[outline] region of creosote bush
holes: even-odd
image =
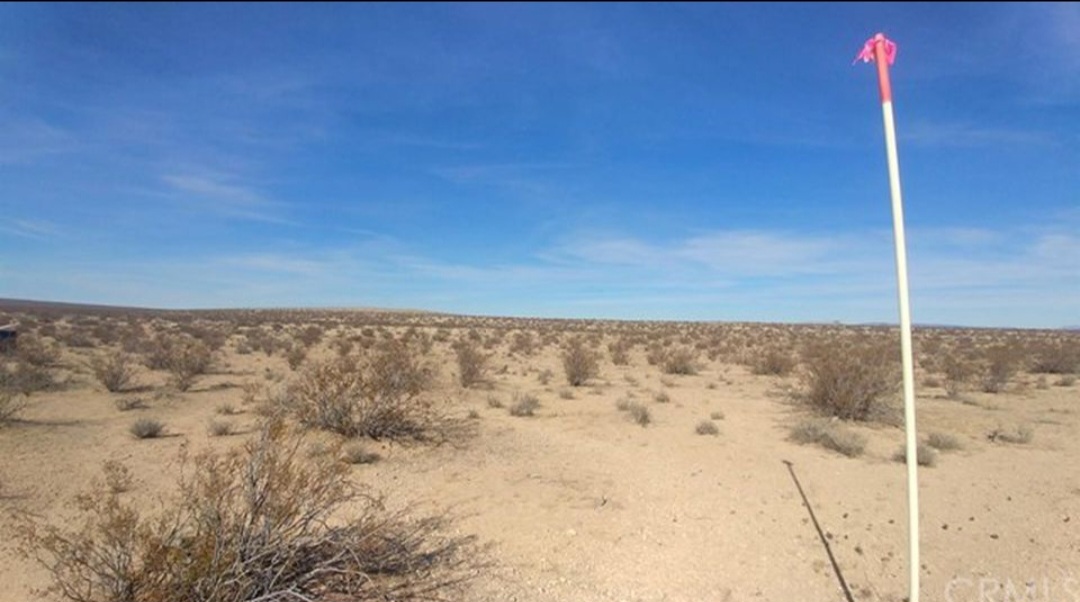
[[[868,421],[887,419],[892,409],[889,403],[899,383],[899,352],[891,346],[868,344],[847,344],[838,342],[830,344],[819,344],[806,348],[803,359],[805,370],[803,376],[804,388],[803,399],[821,413],[846,420]]]
[[[459,382],[464,389],[472,387],[483,382],[487,368],[489,356],[481,351],[475,343],[470,341],[460,341],[454,345],[454,349],[459,371],[458,372]]]
[[[680,346],[670,349],[666,349],[663,355],[662,362],[662,366],[663,372],[667,374],[684,375],[692,375],[697,373],[697,354],[694,349],[684,346]]]
[[[148,516],[107,488],[99,488],[76,499],[82,519],[59,526],[46,524],[32,517],[23,517],[20,527],[21,553],[38,560],[53,579],[45,593],[76,602],[333,602],[345,600],[435,600],[448,596],[465,583],[478,564],[472,539],[445,535],[446,517],[415,518],[406,511],[386,512],[379,498],[356,487],[345,477],[349,467],[326,456],[308,460],[301,452],[301,439],[278,421],[271,421],[254,440],[227,454],[201,453],[192,461],[182,455],[180,480],[175,494],[166,500],[159,515]]]
[[[1015,356],[1009,348],[1002,346],[998,346],[987,350],[986,365],[982,375],[981,388],[984,393],[1003,393],[1016,370],[1016,363]]]
[[[431,403],[420,395],[432,378],[432,370],[417,357],[418,353],[399,341],[385,341],[361,356],[343,356],[309,364],[296,381],[288,388],[287,397],[301,423],[350,437],[361,437],[399,439],[425,439],[437,425],[438,418]]]
[[[831,420],[821,418],[802,421],[791,429],[790,439],[796,443],[805,444],[812,443],[840,453],[849,457],[857,457],[863,454],[868,440],[860,434],[850,431],[838,423]]]
[[[652,417],[648,407],[640,403],[627,398],[622,398],[616,401],[616,409],[621,412],[626,412],[629,419],[643,427],[646,426],[652,422]]]
[[[937,454],[936,449],[927,443],[919,442],[916,447],[916,461],[919,466],[928,467],[932,467],[936,464]],[[906,463],[906,447],[902,446],[893,454],[893,460],[902,463]]]
[[[1000,426],[992,430],[986,437],[992,442],[1001,442],[1015,444],[1026,444],[1031,443],[1034,439],[1034,430],[1029,426],[1025,425],[1021,425],[1012,431],[1007,430]]]
[[[145,358],[146,366],[154,370],[163,369],[169,372],[171,384],[181,391],[188,391],[194,383],[196,378],[209,370],[213,361],[213,352],[207,344],[188,335],[169,335],[156,338],[149,346]]]
[[[927,437],[926,444],[933,448],[942,451],[960,450],[963,446],[959,439],[955,436],[947,433],[935,432],[931,432]]]
[[[539,398],[532,394],[525,394],[523,395],[516,395],[513,404],[509,407],[509,412],[512,416],[521,417],[530,417],[535,414],[535,410],[541,406]]]
[[[122,392],[130,387],[134,378],[136,370],[134,357],[122,351],[114,351],[96,355],[89,361],[89,366],[95,377],[109,392]]]
[[[586,346],[580,338],[574,337],[564,348],[562,354],[563,365],[568,385],[575,387],[585,385],[589,379],[596,377],[599,373],[599,358],[597,354]]]
[[[696,425],[695,432],[699,435],[710,435],[715,436],[719,434],[719,429],[713,421],[709,420],[703,420]]]
[[[23,335],[18,338],[17,357],[28,364],[39,367],[51,367],[59,364],[62,354],[59,345],[55,342],[49,342],[37,335]]]
[[[761,352],[754,357],[751,363],[751,372],[758,375],[786,376],[792,372],[796,366],[795,358],[789,353],[778,348],[772,347]]]
[[[165,424],[159,421],[147,418],[143,418],[134,422],[130,428],[131,434],[139,439],[158,438],[164,433]]]
[[[16,419],[17,415],[27,406],[28,401],[27,397],[16,392],[0,388],[0,427]]]

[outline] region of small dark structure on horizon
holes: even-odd
[[[18,333],[16,324],[12,323],[6,325],[0,326],[0,353],[13,353],[17,348],[17,341]]]

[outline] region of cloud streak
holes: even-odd
[[[225,216],[256,221],[284,224],[289,222],[279,215],[280,209],[284,207],[283,203],[269,200],[250,186],[234,183],[230,177],[216,174],[204,173],[178,173],[162,175],[162,181],[175,197],[192,204],[203,210]]]

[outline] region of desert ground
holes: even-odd
[[[305,456],[347,467],[345,479],[381,494],[388,509],[445,516],[444,533],[470,539],[468,580],[435,598],[486,601],[683,601],[904,600],[907,592],[906,466],[895,458],[905,436],[896,412],[899,355],[896,329],[867,326],[596,321],[471,317],[426,313],[332,310],[155,311],[9,302],[0,303],[0,323],[19,323],[18,347],[3,358],[8,413],[0,423],[0,602],[29,601],[54,578],[24,537],[26,524],[77,528],[84,516],[72,501],[84,491],[111,487],[113,497],[150,518],[162,510],[177,486],[180,450],[225,452],[255,438],[270,415],[304,425]],[[923,600],[1080,600],[1080,384],[1080,332],[920,328],[915,331],[919,439],[934,438],[920,469]],[[298,383],[318,384],[313,371],[343,358],[360,362],[388,342],[400,344],[427,376],[408,403],[421,403],[425,424],[439,436],[350,434],[354,463],[342,462],[344,436],[322,429],[302,410]],[[818,402],[813,386],[828,370],[882,381],[865,385],[867,412]],[[207,356],[186,374],[158,356],[183,344]],[[567,354],[575,348],[597,364],[576,387],[567,380]],[[161,422],[161,436],[137,438],[131,428],[139,419]],[[106,387],[107,357],[116,358],[126,376]],[[896,349],[880,363],[869,349]]]

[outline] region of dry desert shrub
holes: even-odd
[[[888,419],[892,412],[891,399],[899,383],[899,353],[892,346],[879,344],[834,342],[808,346],[803,355],[804,373],[802,398],[813,407],[824,414],[846,420],[866,421]]]
[[[790,439],[796,443],[805,444],[812,443],[840,453],[849,457],[857,457],[863,454],[867,443],[866,438],[859,434],[849,430],[837,421],[821,418],[805,420],[795,425],[791,430]]]
[[[371,464],[381,459],[381,457],[378,453],[369,451],[365,446],[357,442],[353,442],[343,447],[341,457],[342,461],[348,464]]]
[[[626,412],[629,419],[643,427],[646,426],[652,422],[652,416],[647,406],[627,398],[622,398],[616,402],[616,409],[621,412]]]
[[[103,463],[102,468],[104,480],[104,484],[112,494],[116,494],[128,491],[133,487],[134,479],[129,468],[121,462],[116,460],[108,460]]]
[[[970,363],[957,355],[950,355],[945,357],[942,368],[945,378],[945,387],[948,397],[952,399],[958,399],[960,396],[966,384],[970,381],[974,374],[974,369]]]
[[[1032,373],[1063,375],[1077,373],[1080,369],[1080,340],[1070,340],[1043,344],[1036,348],[1030,369]]]
[[[289,347],[285,354],[285,356],[288,366],[294,371],[299,369],[307,357],[307,349],[304,345],[294,343],[293,345]]]
[[[453,346],[458,367],[459,382],[463,388],[469,388],[482,383],[485,377],[490,356],[481,351],[473,341],[460,341]]]
[[[1024,425],[1020,425],[1016,429],[1011,431],[999,426],[986,435],[991,442],[1000,442],[1016,444],[1027,444],[1032,442],[1034,438],[1034,431],[1030,426]]]
[[[666,349],[662,356],[661,363],[664,374],[685,375],[690,375],[697,374],[698,370],[697,361],[697,353],[693,348],[685,346],[679,346]]]
[[[530,417],[535,414],[535,410],[541,406],[539,398],[532,394],[525,394],[523,395],[515,395],[514,401],[509,410],[510,415],[517,417]]]
[[[310,349],[319,343],[322,338],[324,333],[323,328],[315,324],[309,324],[302,329],[296,336],[299,342],[303,345],[305,349]]]
[[[234,427],[231,422],[220,420],[212,420],[208,422],[207,431],[210,436],[215,437],[229,436],[235,433]]]
[[[177,492],[163,501],[159,515],[149,516],[108,489],[98,488],[76,499],[81,519],[58,527],[28,516],[20,521],[20,549],[26,556],[37,559],[53,579],[45,593],[75,602],[333,602],[347,600],[441,600],[465,583],[478,564],[472,539],[446,535],[446,517],[414,518],[409,511],[387,512],[379,498],[357,488],[345,477],[349,467],[326,456],[306,460],[302,453],[301,439],[275,420],[241,448],[225,454],[201,453],[191,461],[183,456]]]
[[[115,399],[114,404],[117,409],[123,412],[140,409],[144,409],[148,407],[146,400],[141,397],[122,397]]]
[[[622,336],[608,345],[611,360],[614,365],[629,365],[629,352],[632,347],[632,343]]]
[[[713,421],[709,420],[700,421],[695,428],[695,432],[699,435],[710,435],[715,436],[719,435],[719,429]]]
[[[796,366],[797,362],[791,354],[776,347],[771,347],[755,355],[751,361],[751,370],[753,374],[761,375],[786,376],[792,372]]]
[[[198,376],[207,373],[213,362],[213,352],[206,343],[186,335],[168,335],[155,338],[149,345],[145,355],[145,362],[148,367],[155,370],[163,369],[169,371],[171,384],[181,391],[188,391]]]
[[[52,373],[47,366],[33,364],[18,357],[15,361],[0,363],[0,391],[15,393],[27,397],[34,393],[54,389],[58,384],[54,378]]]
[[[1016,354],[1009,348],[1005,346],[996,346],[986,351],[986,364],[982,374],[981,385],[982,391],[986,393],[1000,393],[1005,391],[1009,381],[1016,371]]]
[[[432,379],[432,369],[418,358],[416,353],[399,341],[385,341],[362,356],[345,356],[310,364],[287,391],[288,401],[301,423],[350,437],[361,437],[399,439],[425,439],[438,425],[439,419],[431,403],[420,396]]]
[[[139,439],[158,438],[164,434],[165,423],[152,419],[144,418],[135,421],[129,429],[132,435]]]
[[[527,356],[533,355],[536,351],[536,341],[532,333],[525,331],[518,331],[513,334],[510,341],[509,352],[512,354],[519,354]]]
[[[31,365],[41,367],[51,367],[59,364],[61,357],[61,351],[58,343],[47,341],[39,336],[29,334],[18,337],[17,357]]]
[[[916,461],[919,466],[928,467],[933,467],[936,463],[937,457],[937,453],[934,447],[927,443],[919,442],[916,447]],[[893,454],[893,460],[902,463],[906,463],[907,459],[906,454],[906,446],[902,446]]]
[[[16,419],[18,414],[28,405],[28,397],[17,392],[0,388],[0,427]]]
[[[925,443],[933,448],[942,451],[958,450],[962,448],[962,444],[956,436],[950,434],[939,432],[930,432]]]
[[[575,337],[563,348],[562,359],[566,378],[569,385],[575,387],[584,385],[590,379],[599,375],[599,358],[597,354],[585,345],[581,338]]]
[[[117,350],[94,355],[89,362],[89,366],[96,379],[110,392],[122,392],[130,387],[136,374],[136,362],[135,357],[122,351]]]

